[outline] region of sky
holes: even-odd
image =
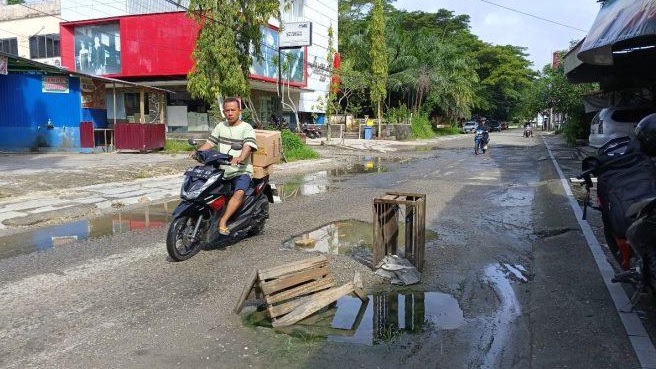
[[[533,62],[533,69],[540,70],[547,64],[551,63],[552,53],[555,51],[569,49],[570,41],[583,39],[588,32],[600,8],[600,4],[595,0],[428,0],[397,0],[391,4],[399,10],[433,12],[441,8],[453,11],[455,15],[464,14],[470,15],[470,31],[483,41],[495,45],[510,45],[526,47],[529,60]]]

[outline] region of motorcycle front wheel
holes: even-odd
[[[479,151],[479,144],[477,143],[475,143],[474,151],[475,155],[478,155]]]
[[[207,229],[208,223],[200,218],[195,218],[187,216],[183,216],[173,220],[169,227],[166,243],[169,256],[175,261],[183,261],[188,259],[198,253],[201,249],[203,237]],[[196,231],[196,225],[199,219],[201,223]]]

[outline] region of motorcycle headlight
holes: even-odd
[[[183,185],[181,192],[181,198],[187,199],[191,200],[196,198],[206,189],[220,178],[221,174],[217,173],[218,174],[211,175],[200,188],[196,188],[192,187],[188,192],[186,189],[187,186]],[[185,181],[189,180],[188,177]]]

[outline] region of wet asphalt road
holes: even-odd
[[[384,159],[355,152],[354,164],[363,170],[323,170],[284,180],[300,183],[282,203],[272,205],[265,233],[224,249],[204,251],[185,263],[171,263],[166,257],[163,228],[111,235],[0,260],[0,367],[133,368],[158,367],[263,368],[268,367],[321,368],[350,367],[375,368],[637,368],[641,367],[572,213],[558,177],[540,136],[524,140],[519,130],[493,134],[489,152],[475,157],[470,136],[441,143],[431,150],[411,150],[386,154]],[[284,240],[339,220],[372,221],[372,199],[389,190],[427,194],[426,228],[437,235],[427,241],[425,266],[421,284],[403,288],[391,286],[349,255],[329,254],[330,266],[341,284],[360,271],[367,291],[376,296],[392,294],[438,296],[438,306],[428,306],[426,297],[422,311],[428,318],[415,333],[385,335],[374,331],[375,342],[291,337],[266,328],[247,326],[231,311],[251,270],[308,257],[307,252],[282,248]],[[407,306],[385,311],[398,330],[412,309]],[[556,158],[576,169],[575,150],[561,147]],[[645,324],[655,325],[648,315]]]

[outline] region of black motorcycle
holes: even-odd
[[[601,211],[605,240],[621,271],[615,275],[611,282],[629,283],[637,288],[631,300],[635,304],[640,293],[645,292],[649,289],[656,293],[656,166],[650,157],[640,150],[639,143],[626,137],[611,140],[600,148],[597,155],[585,158],[582,163],[582,172],[578,177],[584,180],[587,193],[584,203],[583,219],[586,219],[590,190],[593,186],[592,176],[597,176],[597,204],[594,208]]]
[[[228,242],[237,241],[246,237],[256,235],[261,232],[269,215],[269,203],[273,203],[273,194],[269,181],[268,175],[260,179],[253,179],[249,188],[245,193],[244,200],[240,208],[229,220],[227,224],[231,231],[230,235],[220,235],[218,228],[218,223],[232,194],[231,181],[223,179],[224,170],[219,167],[223,165],[229,165],[232,157],[214,150],[196,151],[194,158],[202,164],[186,170],[180,194],[182,200],[173,213],[172,221],[168,230],[166,243],[169,256],[175,261],[181,261],[189,259],[203,248],[216,245],[224,241]],[[241,150],[241,144],[233,144],[232,150]]]
[[[309,138],[320,138],[322,135],[321,129],[315,126],[311,126],[306,123],[304,123],[301,127],[302,132]]]

